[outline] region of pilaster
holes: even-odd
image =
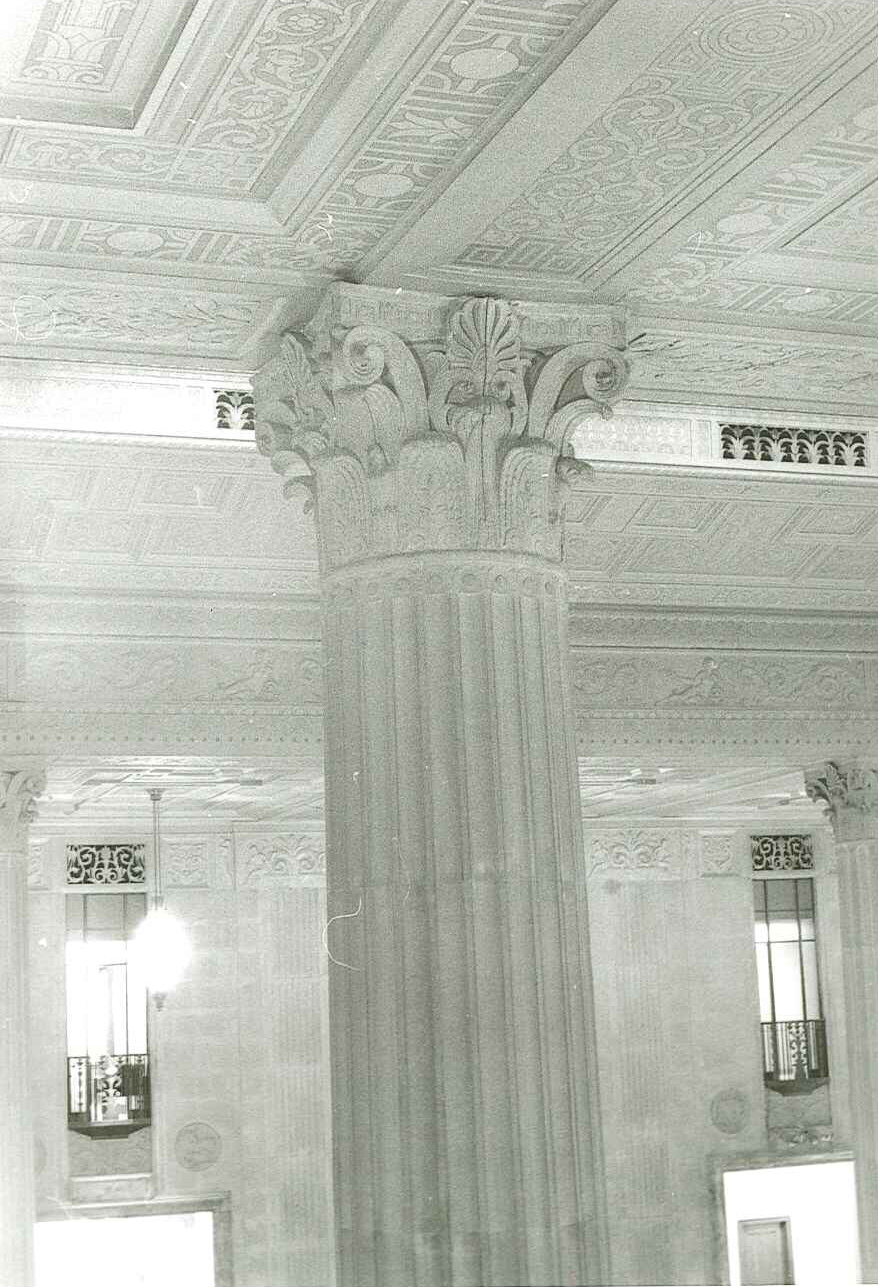
[[[845,762],[829,762],[805,776],[809,796],[826,807],[835,836],[838,873],[841,942],[845,998],[845,1017],[858,1206],[861,1282],[878,1282],[878,766],[858,759]]]
[[[28,1069],[27,896],[27,830],[35,814],[35,802],[44,785],[42,775],[31,768],[0,768],[0,1283],[5,1287],[28,1287],[33,1277],[33,1227],[35,1215],[33,1150]]]

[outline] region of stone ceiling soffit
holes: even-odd
[[[203,20],[212,5],[210,0],[136,0],[122,5],[112,0],[94,0],[88,4],[32,4],[30,19],[26,9],[14,4],[0,18],[0,36],[4,45],[4,67],[0,79],[0,118],[133,130],[145,105],[196,35],[200,22],[191,20],[197,8]]]
[[[261,176],[255,190],[264,196],[281,225],[302,222],[307,212],[316,206],[354,153],[363,146],[450,30],[461,22],[460,5],[450,6],[447,0],[399,0],[383,25],[382,39],[352,71],[349,78],[339,78],[339,90],[329,103],[322,102],[319,116],[310,130],[298,129],[288,148],[278,150]]]
[[[393,78],[376,98],[374,80],[383,76],[379,62],[371,88],[358,77],[318,127],[287,181],[271,199],[280,215],[312,237],[320,231],[334,242],[337,266],[354,267],[361,279],[388,238],[395,239],[408,229],[472,157],[561,62],[619,0],[558,1],[522,0],[513,12],[503,3],[484,3],[468,6],[434,3],[407,8],[401,20],[399,41],[389,35],[380,54]],[[423,34],[420,46],[413,25],[414,17]],[[414,49],[407,60],[399,50]],[[305,186],[299,183],[303,159]]]
[[[658,28],[672,40],[704,11],[710,0],[678,0],[671,8],[661,0],[618,0],[467,166],[423,212],[415,225],[397,239],[393,234],[367,262],[367,280],[376,284],[395,284],[408,271],[453,260],[462,247],[477,239],[482,229],[534,184],[549,158],[555,158],[581,134],[584,126],[598,117],[622,86],[642,73],[655,55],[654,34]]]
[[[255,235],[280,235],[281,228],[269,209],[263,203],[251,198],[204,196],[194,191],[186,194],[119,188],[110,188],[77,181],[68,183],[46,179],[21,180],[0,172],[0,218],[21,215],[77,219],[118,220],[136,226],[141,222],[181,228],[218,228],[230,233],[247,233]]]
[[[768,327],[764,329],[706,321],[698,323],[643,313],[637,316],[638,333],[630,350],[632,380],[626,395],[629,400],[698,401],[704,408],[747,404],[757,409],[770,409],[780,416],[793,412],[875,417],[878,413],[878,346],[872,338]]]
[[[702,234],[704,245],[714,224],[731,216],[740,202],[751,199],[765,184],[776,190],[787,167],[795,167],[816,145],[822,148],[828,159],[837,130],[854,117],[872,111],[875,98],[875,31],[830,75],[820,79],[813,89],[793,99],[782,113],[775,113],[770,125],[728,161],[707,167],[706,178],[699,175],[685,195],[674,197],[672,208],[648,218],[648,227],[636,229],[599,261],[590,267],[587,276],[592,287],[618,296],[629,287],[639,288],[650,272]],[[873,164],[878,157],[867,147],[860,158],[846,157],[849,166]],[[811,199],[825,195],[812,189]],[[837,146],[841,151],[845,146],[839,138]]]
[[[876,17],[873,5],[859,4],[840,7],[829,0],[809,0],[774,20],[775,7],[710,5],[690,24],[680,40],[663,45],[639,77],[627,77],[623,92],[572,142],[502,214],[480,232],[456,262],[476,266],[490,264],[555,272],[585,279],[622,243],[629,242],[666,217],[670,226],[679,218],[681,202],[697,201],[789,129],[789,119],[806,115],[857,70],[856,59],[873,56]]]
[[[188,369],[223,363],[252,369],[259,364],[262,338],[312,315],[322,292],[322,282],[300,290],[292,301],[287,291],[277,285],[249,283],[242,289],[231,289],[225,282],[188,279],[185,284],[158,281],[148,275],[93,271],[87,274],[69,270],[31,267],[26,274],[16,265],[0,265],[0,354],[16,358],[65,359],[77,358],[94,363],[114,358],[155,366],[166,364]]]

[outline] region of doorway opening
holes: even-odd
[[[781,1165],[764,1165],[748,1169],[730,1169],[723,1172],[724,1211],[729,1283],[734,1287],[791,1283],[821,1287],[830,1282],[845,1287],[858,1281],[857,1221],[853,1162],[846,1158]]]
[[[216,1287],[214,1260],[214,1215],[210,1210],[175,1213],[39,1221],[35,1226],[35,1287],[116,1287],[166,1287],[170,1283],[185,1283],[187,1287]]]

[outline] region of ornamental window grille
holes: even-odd
[[[753,872],[794,871],[814,871],[814,863],[813,840],[810,834],[782,834],[778,835],[754,835],[750,836],[752,868]]]
[[[817,957],[814,880],[800,876],[780,879],[754,880],[754,930],[765,1080],[778,1090],[806,1089],[829,1074]]]
[[[255,404],[252,392],[245,390],[215,390],[217,429],[223,431],[253,431],[255,427]]]
[[[722,458],[728,460],[769,462],[815,466],[866,467],[866,436],[863,432],[726,422],[720,423]]]
[[[145,846],[141,843],[127,844],[67,844],[66,878],[67,884],[82,885],[104,885],[145,884]]]

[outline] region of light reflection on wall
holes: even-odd
[[[184,1284],[188,1287],[214,1287],[213,1216],[209,1211],[145,1216],[38,1222],[35,1227],[35,1287],[129,1287],[167,1287],[171,1284]]]
[[[738,1222],[743,1220],[788,1219],[790,1226],[795,1283],[801,1287],[826,1287],[830,1282],[836,1287],[846,1287],[859,1281],[857,1269],[857,1228],[853,1162],[843,1160],[821,1163],[766,1167],[752,1170],[731,1170],[724,1173],[726,1227],[731,1287],[740,1287],[741,1281],[738,1240]]]

